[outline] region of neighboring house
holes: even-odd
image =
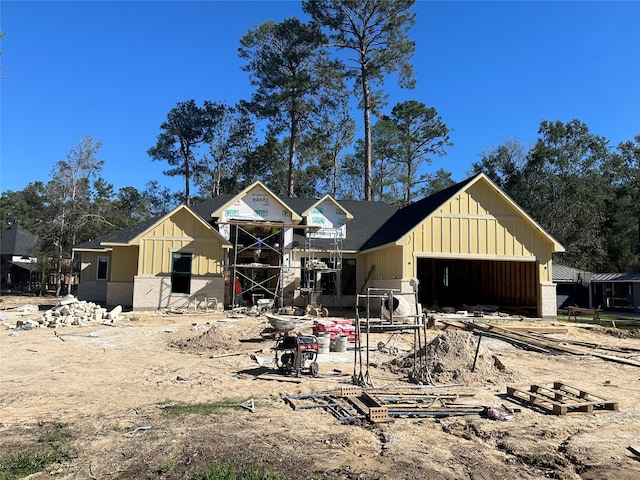
[[[591,289],[593,301],[593,306],[602,306],[602,308],[612,310],[623,310],[640,312],[640,273],[593,273],[591,276]]]
[[[14,223],[6,229],[0,232],[0,269],[1,289],[3,293],[30,291],[31,283],[39,281],[37,263],[37,259],[31,256],[32,252],[38,241],[38,238],[18,223]]]
[[[606,310],[631,311],[640,312],[640,273],[593,273],[557,264],[554,264],[553,279],[557,286],[558,308],[566,308],[572,305],[591,308],[598,308]]]
[[[591,307],[590,299],[591,272],[584,271],[556,263],[554,263],[553,274],[553,281],[557,286],[557,308],[564,309],[570,306]]]
[[[252,303],[264,298],[273,299],[277,306],[306,305],[321,301],[323,306],[352,307],[367,287],[410,291],[418,284],[419,300],[423,305],[454,306],[488,304],[523,311],[542,317],[556,317],[556,293],[552,278],[552,254],[564,251],[563,247],[482,173],[401,209],[383,203],[333,199],[329,194],[319,199],[279,198],[260,182],[256,182],[237,195],[223,195],[191,207],[181,206],[162,218],[152,219],[75,247],[82,256],[82,269],[78,297],[114,304],[130,305],[135,309],[158,308],[190,304],[199,295],[214,296],[227,305],[232,303],[235,277],[242,283],[244,303]]]

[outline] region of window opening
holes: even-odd
[[[345,295],[356,295],[356,259],[343,259],[342,268],[342,293]]]
[[[97,274],[96,278],[99,282],[101,280],[103,281],[108,279],[108,257],[100,256],[102,257],[98,257],[97,264]]]
[[[192,253],[174,252],[172,256],[171,289],[171,293],[189,294],[190,292],[191,269],[192,265]]]

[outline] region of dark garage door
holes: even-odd
[[[419,288],[420,302],[425,306],[452,307],[463,310],[465,305],[472,306],[480,304],[498,306],[503,311],[519,311],[524,314],[537,315],[537,262],[494,261],[420,258],[417,264],[417,273],[420,283]]]

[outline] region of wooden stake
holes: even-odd
[[[471,371],[474,372],[476,367],[476,364],[479,352],[480,344],[481,344],[482,334],[479,334],[479,335],[476,352],[475,353],[474,362]]]

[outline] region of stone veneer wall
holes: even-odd
[[[133,300],[133,283],[129,282],[109,282],[107,289],[106,304],[109,306],[115,306],[119,305],[128,307],[132,306]]]
[[[148,277],[136,276],[134,280],[133,293],[133,310],[155,310],[165,308],[195,308],[199,304],[204,307],[205,296],[210,309],[217,299],[217,309],[224,309],[224,301],[225,285],[223,277],[200,277],[192,276],[191,281],[191,294],[171,294],[171,281],[169,276]]]
[[[547,320],[553,320],[557,318],[557,307],[556,288],[556,284],[552,283],[543,283],[540,285],[541,303],[541,315],[542,319]]]

